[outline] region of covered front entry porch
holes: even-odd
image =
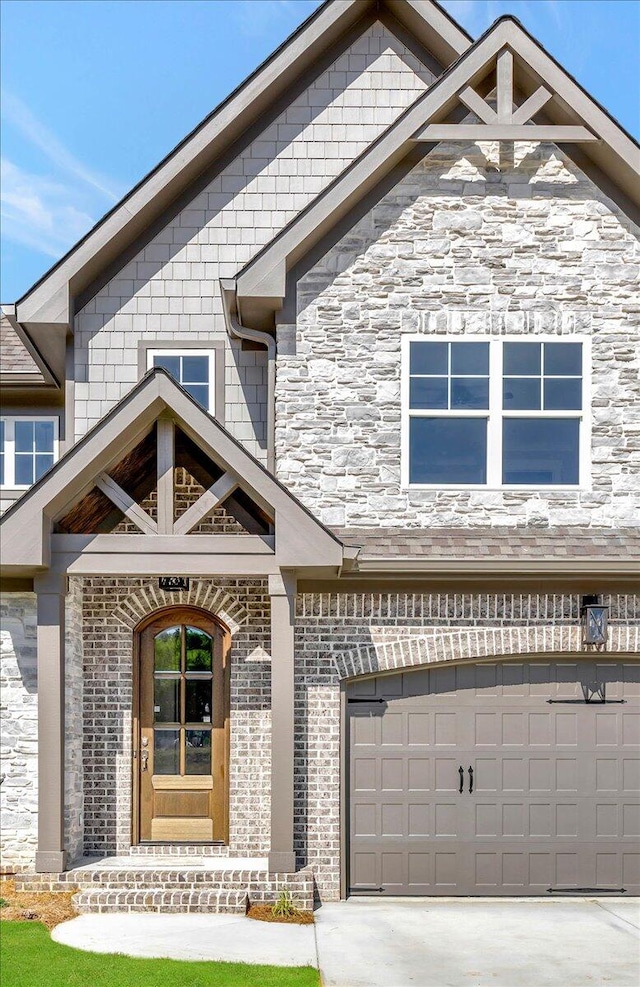
[[[296,586],[302,574],[334,576],[345,563],[344,547],[211,417],[162,371],[153,371],[2,518],[5,576],[23,589],[28,581],[37,600],[38,734],[38,804],[36,874],[63,874],[82,856],[101,857],[114,855],[121,873],[132,874],[131,864],[143,861],[142,872],[157,873],[155,862],[198,858],[198,873],[214,873],[202,861],[214,860],[218,870],[271,874],[294,874],[294,643]],[[156,857],[150,872],[147,857]]]

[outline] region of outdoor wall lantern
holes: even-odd
[[[582,618],[582,640],[583,646],[588,645],[603,649],[607,643],[608,629],[608,615],[609,607],[601,604],[597,595],[582,596],[581,612]]]

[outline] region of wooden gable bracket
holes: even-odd
[[[156,535],[159,531],[156,523],[144,509],[137,504],[107,473],[103,472],[96,479],[95,483],[96,487],[112,501],[118,509],[146,535]]]
[[[514,141],[518,140],[551,141],[558,143],[574,143],[593,142],[599,139],[587,127],[580,125],[550,124],[534,124],[533,119],[553,97],[553,93],[543,86],[539,86],[520,106],[514,106],[514,58],[511,49],[505,46],[497,55],[495,60],[496,94],[496,110],[470,84],[457,93],[460,103],[479,118],[481,122],[476,124],[442,123],[428,123],[415,135],[415,139],[432,142],[447,140],[470,141]]]
[[[186,535],[205,519],[239,487],[237,479],[227,472],[220,477],[174,522],[175,489],[174,484],[175,454],[175,428],[173,420],[168,417],[161,417],[157,423],[157,479],[158,519],[157,523],[107,472],[103,472],[96,478],[95,485],[145,535]]]

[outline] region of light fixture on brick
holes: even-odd
[[[582,597],[581,611],[583,635],[582,642],[584,646],[594,646],[600,649],[605,649],[608,635],[608,615],[609,607],[600,603],[599,595],[587,595]]]

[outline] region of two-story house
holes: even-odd
[[[638,713],[640,698],[640,246],[640,152],[632,138],[512,17],[501,18],[475,42],[432,0],[329,0],[14,305],[3,308],[3,514],[2,825],[4,860],[35,886],[80,885],[80,908],[238,908],[288,887],[303,901],[349,895],[544,895],[579,889],[640,891]]]

